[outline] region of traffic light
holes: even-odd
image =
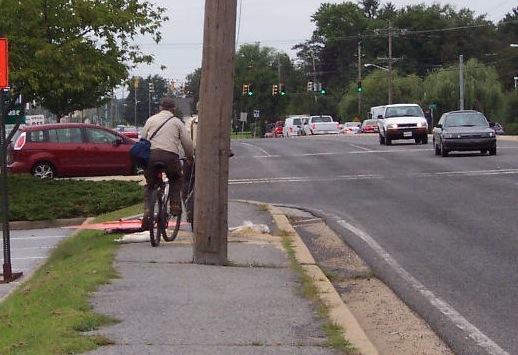
[[[285,90],[285,86],[284,83],[280,83],[279,86],[279,91],[281,96],[285,96],[286,94]]]
[[[247,84],[243,84],[242,89],[242,95],[244,96],[249,94],[249,85]]]
[[[277,84],[273,84],[272,87],[272,96],[276,96],[278,94],[279,88]]]
[[[252,84],[250,83],[246,86],[248,86],[248,96],[250,97],[254,95],[253,89],[252,88]]]
[[[358,84],[357,88],[357,92],[360,93],[363,91],[362,88],[362,82],[360,81],[358,81],[357,86]]]
[[[323,95],[327,94],[326,93],[326,89],[322,87],[320,90],[320,93]]]
[[[152,93],[154,92],[154,85],[151,81],[148,85],[149,85],[149,92]]]
[[[313,91],[313,83],[312,81],[308,81],[307,84],[307,91],[309,92]]]
[[[175,88],[174,84],[174,80],[171,80],[169,86],[169,90],[172,94],[173,93]]]

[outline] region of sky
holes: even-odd
[[[162,43],[156,44],[150,39],[143,39],[139,40],[143,52],[155,55],[155,63],[151,65],[141,65],[130,74],[144,77],[158,75],[169,80],[173,80],[179,85],[185,81],[185,77],[201,66],[202,56],[204,12],[205,0],[147,0],[150,2],[168,9],[167,14],[170,20],[163,24],[162,30],[163,38]],[[279,51],[287,53],[291,58],[295,58],[295,52],[290,49],[295,45],[304,42],[310,38],[315,27],[310,17],[319,9],[321,3],[331,3],[336,4],[343,3],[343,0],[237,0],[236,36],[237,48],[243,44],[259,42],[261,46],[272,47]],[[397,8],[424,3],[429,6],[435,3],[453,5],[458,12],[461,8],[468,8],[475,12],[475,16],[486,14],[486,18],[496,23],[518,5],[516,0],[452,0],[446,1],[438,0],[434,1],[420,0],[391,0]],[[390,1],[380,0],[382,5]],[[162,71],[161,65],[168,67]]]

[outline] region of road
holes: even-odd
[[[379,146],[377,135],[358,135],[242,140],[232,140],[235,155],[230,162],[229,197],[233,199],[248,199],[305,209],[325,218],[327,224],[364,258],[377,275],[428,322],[456,353],[471,354],[518,354],[518,313],[516,309],[518,294],[518,221],[516,217],[516,202],[518,198],[518,140],[499,139],[497,156],[483,156],[478,153],[452,153],[446,158],[435,156],[431,145],[415,145],[408,141],[395,141],[392,146]]]
[[[42,229],[20,230],[10,230],[10,244],[11,268],[13,273],[19,272],[23,273],[22,277],[9,283],[0,284],[0,300],[7,296],[18,284],[26,281],[29,277],[40,265],[44,263],[54,247],[62,240],[74,231],[67,228],[44,228]],[[0,230],[0,238],[3,238],[3,234]],[[2,256],[2,263],[4,261]]]

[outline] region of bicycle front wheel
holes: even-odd
[[[169,242],[170,241],[174,241],[176,238],[178,234],[180,228],[181,222],[181,215],[182,214],[173,216],[168,214],[167,215],[167,220],[168,224],[164,231],[162,235],[164,240]]]
[[[150,242],[153,247],[158,247],[160,243],[162,224],[163,226],[163,216],[161,198],[162,193],[158,190],[154,190],[152,194],[151,200],[150,217],[151,220],[149,226]]]

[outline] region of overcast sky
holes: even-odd
[[[310,17],[319,9],[321,3],[341,3],[345,1],[330,0],[326,1],[316,0],[237,0],[237,15],[236,38],[238,45],[258,42],[263,46],[268,46],[287,53],[290,57],[295,58],[295,53],[290,48],[309,39],[315,27]],[[201,66],[204,12],[205,0],[147,0],[168,9],[167,14],[170,19],[162,28],[163,41],[158,45],[149,40],[142,40],[142,51],[155,54],[155,64],[151,66],[141,66],[130,74],[146,77],[157,74],[168,79],[173,79],[177,82],[183,82],[186,76]],[[457,11],[464,7],[474,11],[476,16],[486,14],[488,19],[496,23],[518,5],[515,0],[455,0],[445,1],[391,0],[398,9],[407,5],[424,3],[429,6],[434,3],[444,4],[448,3],[453,5]],[[164,70],[160,69],[161,64],[168,67]],[[382,5],[389,2],[381,0]]]

